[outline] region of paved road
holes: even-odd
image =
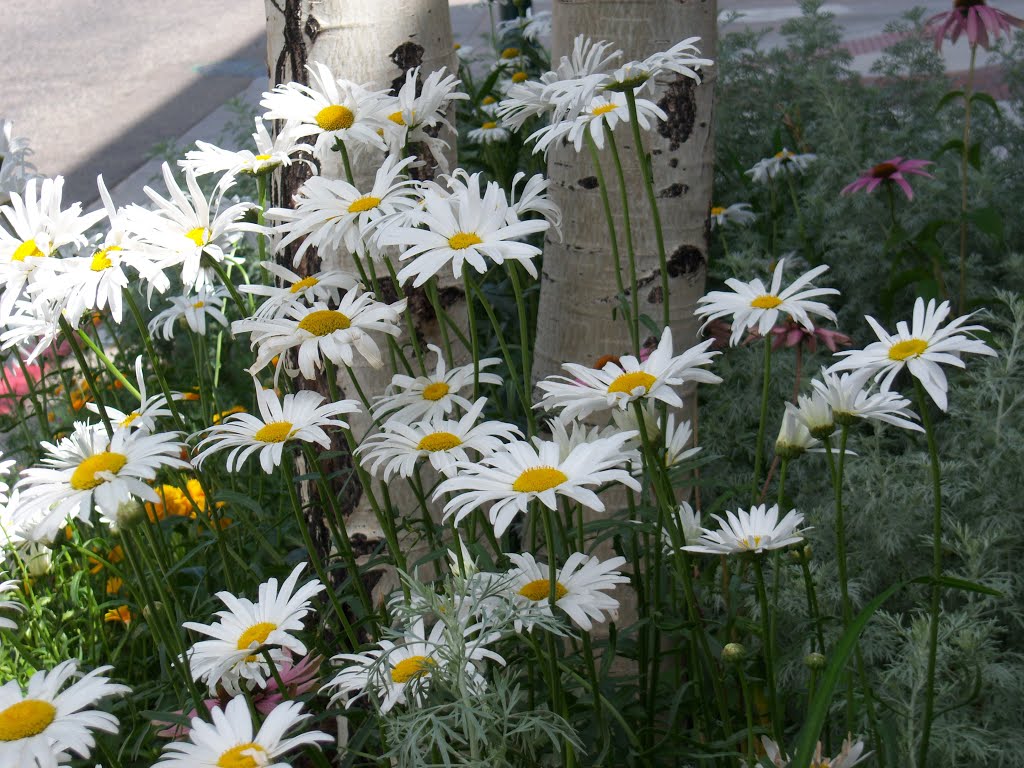
[[[14,120],[16,134],[30,138],[41,173],[67,175],[67,195],[74,199],[95,199],[94,176],[102,171],[111,187],[139,167],[156,144],[179,137],[220,105],[265,76],[263,37],[265,0],[23,0],[0,0],[3,6],[0,39],[5,75],[0,96],[0,115]],[[880,34],[888,21],[915,5],[925,5],[931,13],[949,8],[949,0],[831,0],[826,5],[844,25],[847,39],[867,38]],[[719,0],[719,9],[745,12],[743,24],[771,28],[799,13],[796,0]],[[470,43],[489,29],[486,13],[474,0],[451,0],[455,38]],[[999,7],[1024,17],[1024,0],[999,0]],[[870,62],[870,51],[856,63],[865,70]],[[550,8],[551,0],[534,0],[538,8]],[[959,68],[955,53],[950,68]]]

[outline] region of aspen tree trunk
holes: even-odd
[[[306,64],[324,62],[334,75],[376,89],[393,88],[395,92],[404,84],[407,70],[419,66],[421,80],[442,66],[457,74],[457,59],[453,45],[448,2],[444,0],[266,0],[268,49],[267,58],[271,86],[291,81],[308,82]],[[382,545],[384,534],[353,474],[350,480],[334,489],[342,496],[349,536],[361,564]],[[424,349],[427,342],[440,344],[440,331],[432,308],[421,290],[409,293],[409,310]],[[271,199],[274,206],[287,206],[309,173],[298,163],[275,176]],[[394,374],[389,364],[375,371],[358,356],[353,371],[364,393],[371,399],[381,393]],[[307,519],[318,550],[326,560],[332,547],[320,504],[314,503]],[[467,325],[463,290],[441,286],[441,301],[462,329]],[[362,576],[378,602],[398,584],[392,572],[380,570]],[[363,190],[383,158],[365,152],[363,161],[354,168],[355,185]],[[395,484],[391,500],[399,512],[412,513],[417,508],[406,483]],[[381,265],[378,270],[379,301],[394,302],[402,295]],[[341,438],[336,438],[331,450],[347,452],[341,459],[332,460],[329,471],[353,467],[353,460]],[[371,420],[368,413],[354,414],[348,420],[358,441],[369,429]],[[358,399],[357,390],[345,371],[340,371],[338,382],[343,397]],[[319,258],[311,248],[297,270],[304,275],[319,269]],[[322,175],[331,178],[343,177],[340,159],[323,166]],[[326,395],[326,381],[306,382],[296,379],[296,385],[314,388]],[[429,178],[438,164],[430,157],[418,175]],[[444,137],[451,146],[448,159],[454,167],[455,135]],[[343,257],[342,267],[359,274],[352,259]],[[469,357],[466,350],[453,351],[457,364]],[[389,360],[386,338],[378,341],[385,361]],[[316,488],[303,488],[304,499],[316,498]],[[278,258],[291,267],[291,253],[284,253]],[[416,375],[415,356],[408,354]],[[406,333],[399,342],[409,344]],[[365,257],[362,265],[373,267]]]
[[[618,304],[615,270],[598,182],[590,154],[585,150],[578,155],[571,146],[558,146],[549,152],[550,196],[563,210],[562,241],[549,235],[545,247],[534,368],[537,379],[559,372],[562,362],[595,365],[599,358],[633,353],[628,326],[621,316],[611,319]],[[713,101],[716,69],[711,67],[702,72],[702,84],[674,75],[658,82],[654,95],[645,92],[642,97],[656,101],[669,118],[642,136],[652,160],[654,184],[664,232],[670,291],[670,319],[676,353],[697,342],[699,323],[692,314],[705,284],[713,174]],[[571,51],[577,34],[611,42],[624,53],[624,60],[642,59],[689,37],[700,36],[699,48],[703,57],[715,59],[717,0],[553,0],[553,62]],[[654,227],[629,126],[622,125],[614,132],[626,178],[632,234],[636,252],[639,310],[661,328],[664,297]],[[608,146],[599,157],[608,189],[625,273],[625,229],[619,186]],[[637,610],[623,594],[621,623],[629,624]],[[695,400],[693,391],[684,394],[688,418],[693,419]],[[609,509],[625,506],[621,497],[607,499]],[[602,559],[612,554],[609,545],[594,551]],[[650,332],[641,325],[640,344]],[[628,273],[622,278],[629,291]]]

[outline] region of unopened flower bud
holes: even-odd
[[[147,604],[142,607],[142,615],[147,621],[151,621],[153,616],[157,611],[162,610],[162,602],[156,601],[152,604]]]
[[[743,660],[746,654],[746,649],[742,644],[736,643],[729,643],[724,646],[722,650],[722,657],[725,662],[730,663],[735,663]]]
[[[826,657],[822,654],[817,652],[813,652],[806,655],[804,661],[805,665],[810,669],[818,671],[824,669],[827,662]]]

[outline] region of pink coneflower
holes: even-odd
[[[932,178],[932,175],[923,170],[927,166],[933,164],[931,160],[907,159],[897,156],[876,165],[861,174],[859,178],[841,190],[841,194],[849,194],[865,188],[869,194],[885,182],[891,182],[899,186],[909,200],[914,199],[913,191],[904,174],[909,174]]]
[[[821,328],[814,328],[812,332],[792,320],[786,322],[775,326],[770,330],[773,350],[796,347],[801,345],[806,347],[810,353],[816,352],[819,340],[834,354],[841,347],[848,347],[852,345],[852,338],[840,332]]]
[[[985,49],[989,49],[989,35],[996,37],[1004,33],[1009,35],[1012,27],[1024,27],[1024,21],[1003,11],[987,6],[984,0],[953,0],[953,10],[935,15],[927,20],[926,26],[934,29],[935,47],[940,50],[943,39],[948,37],[954,44],[965,31],[971,47],[978,45]]]

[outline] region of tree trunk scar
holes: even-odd
[[[696,108],[694,91],[695,83],[692,79],[680,76],[668,86],[667,92],[657,104],[667,115],[667,121],[658,120],[658,130],[659,134],[669,140],[669,151],[674,151],[687,141],[693,130],[696,117]]]

